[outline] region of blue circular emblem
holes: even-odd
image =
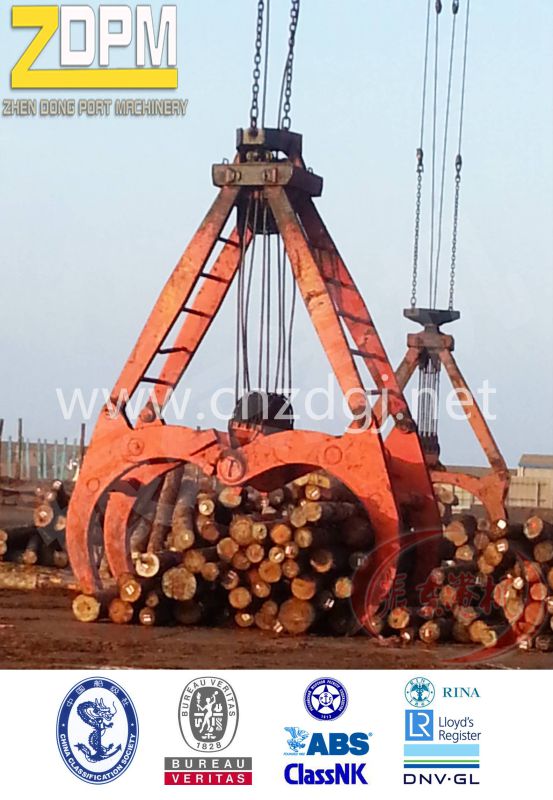
[[[435,696],[435,692],[434,685],[427,679],[423,677],[417,677],[410,680],[405,687],[405,696],[408,702],[413,706],[419,708],[427,706],[432,702]]]
[[[135,754],[138,741],[138,720],[132,701],[122,687],[110,679],[95,677],[83,681],[73,687],[62,702],[58,715],[56,732],[58,748],[64,763],[75,776],[88,783],[101,784],[115,780],[128,768]]]
[[[318,720],[332,720],[336,719],[342,715],[347,707],[348,696],[345,688],[337,679],[325,677],[319,678],[310,683],[305,692],[304,697],[304,704],[306,709],[311,716]]]

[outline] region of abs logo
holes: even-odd
[[[331,757],[364,756],[370,751],[369,740],[371,732],[355,732],[350,734],[342,732],[332,732],[327,734],[316,732],[312,734],[296,726],[285,727],[289,750],[285,755],[296,757],[300,756]],[[324,768],[310,768],[301,762],[294,762],[287,765],[284,771],[284,778],[289,785],[351,785],[368,783],[364,774],[366,763],[347,761]]]
[[[11,89],[174,89],[178,88],[177,50],[177,5],[162,6],[157,27],[151,5],[137,5],[134,17],[130,5],[100,5],[97,12],[88,5],[17,5],[12,7],[12,27],[38,29],[38,33],[33,38],[11,72]],[[58,66],[52,69],[31,68],[43,53],[50,55],[57,54]],[[133,66],[125,68],[114,67],[110,64],[117,53],[126,53]],[[59,30],[59,43],[53,43]]]
[[[336,679],[326,677],[317,679],[311,682],[307,688],[304,695],[304,704],[306,709],[311,716],[318,720],[332,720],[336,719],[342,715],[346,709],[348,701],[348,696],[345,687]]]
[[[433,710],[428,710],[424,711],[411,709],[405,711],[405,741],[432,741],[434,736],[434,725]]]
[[[410,680],[405,687],[405,697],[408,703],[413,706],[419,708],[425,707],[431,704],[435,696],[435,690],[433,684],[427,679],[423,677],[417,677]]]
[[[111,782],[120,776],[130,765],[135,754],[138,740],[138,720],[133,704],[126,692],[112,680],[95,677],[81,682],[71,689],[63,701],[57,718],[57,742],[60,753],[67,767],[81,780],[94,784]]]
[[[300,755],[313,756],[339,756],[350,755],[359,756],[366,755],[370,750],[369,742],[372,732],[355,732],[350,734],[341,732],[332,732],[327,734],[316,732],[312,734],[298,727],[290,726],[285,728],[289,750],[285,755],[296,756]]]

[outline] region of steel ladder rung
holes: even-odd
[[[156,385],[173,386],[173,383],[159,378],[151,378],[146,376],[142,378],[142,382]]]
[[[192,352],[189,348],[185,347],[169,347],[165,348],[160,348],[157,352],[161,355],[167,355],[177,353],[190,353]]]
[[[228,284],[229,282],[228,280],[219,276],[214,275],[211,273],[201,272],[199,277],[219,283]]]
[[[197,309],[191,308],[183,307],[181,312],[208,319],[212,319],[213,315]]]

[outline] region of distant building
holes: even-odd
[[[517,474],[520,476],[534,476],[543,477],[544,473],[544,470],[549,472],[553,477],[553,455],[523,454],[519,462],[518,470]]]
[[[553,508],[553,455],[523,454],[519,462],[516,478],[512,478],[512,484],[509,496],[512,506],[531,506],[537,508]]]
[[[519,462],[518,468],[510,470],[511,480],[507,503],[510,507],[539,508],[553,509],[553,455],[523,454]],[[451,486],[459,501],[458,510],[468,510],[474,505],[481,505],[479,500],[470,493],[460,488]],[[468,474],[477,477],[481,477],[489,473],[488,468],[459,466],[447,466],[448,471]]]

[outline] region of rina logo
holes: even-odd
[[[194,750],[207,753],[225,750],[232,743],[237,729],[239,712],[235,693],[228,681],[212,676],[207,676],[192,680],[186,686],[181,696],[179,710],[179,721],[181,733],[188,746]]]
[[[163,5],[156,21],[151,5],[137,5],[134,10],[128,5],[111,5],[102,4],[95,9],[88,5],[12,5],[12,28],[39,29],[13,68],[11,75],[11,89],[76,89],[176,89],[178,85],[177,52],[177,5]],[[127,65],[122,68],[119,64],[126,61]]]
[[[425,707],[431,704],[435,696],[435,688],[431,681],[423,677],[417,677],[410,680],[405,687],[405,698],[409,704],[417,708]]]
[[[57,721],[57,740],[59,752],[70,771],[83,781],[94,784],[111,782],[120,776],[130,765],[135,754],[138,740],[138,720],[132,701],[123,688],[111,680],[95,677],[84,681],[73,687],[62,702]]]

